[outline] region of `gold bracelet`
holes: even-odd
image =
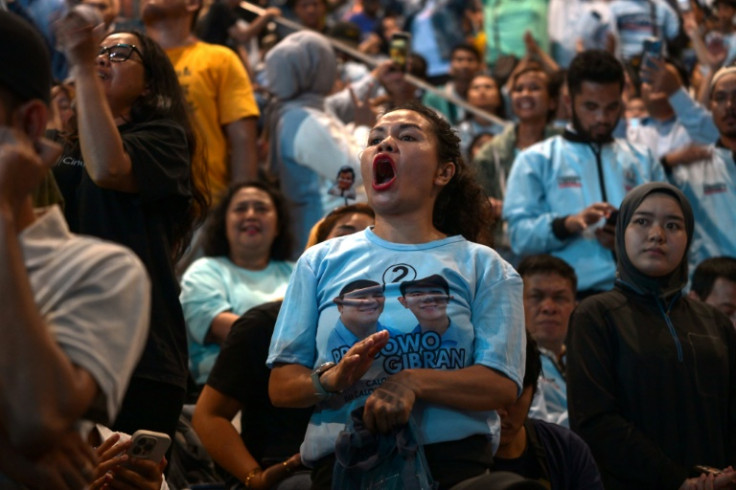
[[[286,472],[286,476],[288,477],[289,476],[293,473],[293,469],[288,466],[287,461],[283,461],[282,464],[282,465]]]
[[[262,472],[262,470],[260,467],[256,467],[256,468],[250,471],[246,476],[244,483],[244,485],[246,489],[250,489],[251,488],[250,484],[250,480],[256,475]]]

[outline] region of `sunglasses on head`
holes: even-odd
[[[135,45],[123,43],[105,47],[101,46],[98,52],[98,56],[102,55],[106,55],[110,62],[123,62],[128,60],[134,51],[142,60],[142,55]]]

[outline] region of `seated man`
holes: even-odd
[[[549,489],[603,489],[600,475],[589,448],[582,439],[570,430],[557,425],[528,417],[528,412],[536,387],[541,368],[539,353],[531,335],[527,335],[526,367],[521,396],[513,403],[497,411],[501,419],[500,445],[494,457],[494,470],[513,472],[530,479],[538,480]]]
[[[692,277],[690,297],[699,299],[715,307],[728,316],[736,328],[736,257],[714,257],[702,261],[696,268]]]
[[[548,255],[535,255],[524,258],[517,269],[524,282],[524,304],[526,328],[538,345],[541,356],[542,368],[538,383],[538,391],[530,412],[533,417],[569,427],[567,404],[567,389],[565,375],[566,348],[564,342],[567,335],[569,318],[576,305],[575,299],[577,283],[577,277],[572,267],[561,259]]]
[[[0,206],[0,309],[4,318],[0,326],[0,426],[0,488],[14,488],[8,480],[33,488],[80,488],[93,479],[96,457],[81,435],[80,419],[110,424],[116,417],[132,372],[144,347],[148,325],[150,285],[141,262],[127,249],[95,239],[71,235],[58,206],[34,212],[30,195],[48,172],[60,151],[41,138],[46,126],[51,83],[49,55],[39,35],[18,16],[0,10]]]

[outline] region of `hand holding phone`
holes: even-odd
[[[411,35],[406,32],[397,32],[392,35],[389,45],[389,56],[396,66],[403,72],[407,71],[408,60],[411,46]]]
[[[614,210],[612,211],[611,211],[607,219],[605,224],[607,225],[611,225],[615,227],[619,212],[618,210]]]
[[[131,444],[126,454],[131,458],[147,459],[159,463],[163,458],[170,445],[171,441],[170,437],[166,434],[159,432],[144,430],[138,430],[133,435],[131,439]]]
[[[662,47],[663,47],[661,39],[650,37],[643,41],[642,63],[642,67],[646,67],[648,69],[657,70],[657,65],[651,60],[658,60],[662,59]],[[651,81],[642,76],[642,81],[647,83]]]

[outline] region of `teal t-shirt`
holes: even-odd
[[[204,257],[194,262],[182,277],[180,298],[186,322],[190,370],[197,384],[204,384],[220,351],[219,345],[205,342],[213,320],[219,313],[230,312],[240,316],[251,308],[267,302],[283,298],[294,264],[286,261],[270,261],[267,267],[261,270],[249,270],[237,266],[226,257]]]
[[[487,45],[486,54],[486,61],[489,65],[493,66],[500,54],[511,55],[521,58],[525,53],[526,49],[523,38],[525,32],[529,30],[543,51],[549,52],[548,25],[548,6],[549,0],[484,0],[484,27]]]

